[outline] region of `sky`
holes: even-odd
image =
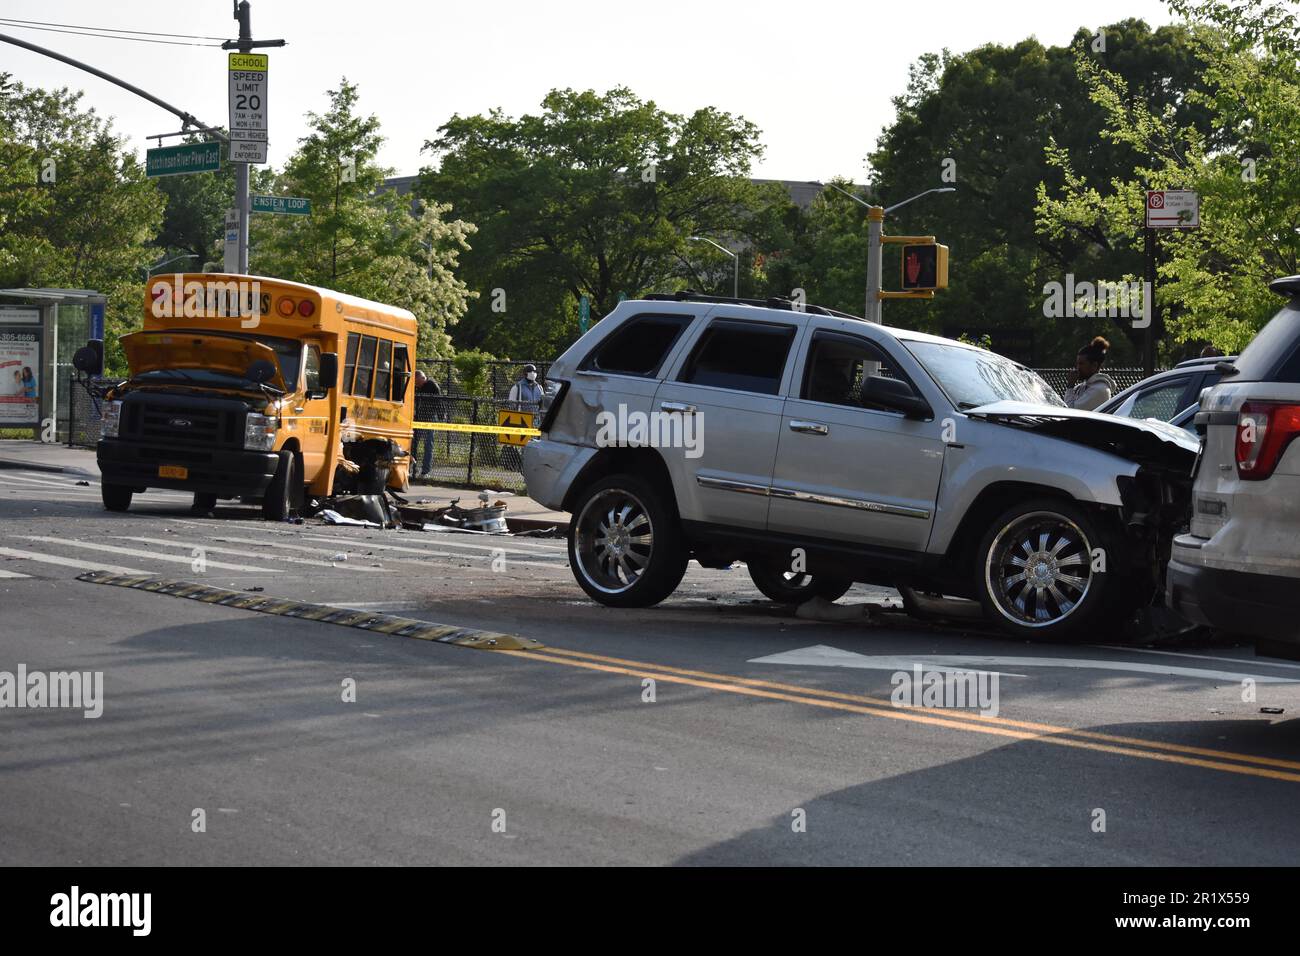
[[[379,161],[401,175],[416,173],[430,158],[420,150],[450,116],[481,113],[498,106],[511,116],[535,111],[550,88],[607,89],[622,85],[665,109],[685,114],[706,105],[743,116],[758,125],[766,153],[753,169],[755,176],[808,181],[843,176],[861,182],[867,177],[866,156],[894,114],[891,98],[905,91],[909,65],[925,52],[962,52],[990,42],[1012,43],[1033,35],[1046,45],[1065,44],[1079,30],[1138,16],[1154,26],[1175,19],[1161,0],[1094,0],[1086,5],[1062,0],[934,0],[751,2],[655,0],[554,0],[548,3],[495,0],[449,3],[438,0],[253,0],[252,23],[255,39],[284,38],[289,45],[269,51],[268,98],[270,162],[281,165],[305,131],[305,113],[326,110],[326,93],[343,75],[359,86],[361,110],[379,116],[386,139]],[[215,126],[227,123],[226,53],[217,47],[164,45],[22,29],[0,22],[0,32],[38,44],[115,74]],[[230,0],[0,0],[0,18],[212,37],[187,43],[212,43],[238,35]],[[0,70],[31,86],[83,88],[85,104],[114,119],[116,131],[142,152],[150,135],[176,132],[180,123],[159,108],[89,74],[18,47],[0,43]]]

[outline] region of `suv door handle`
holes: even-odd
[[[829,427],[824,424],[815,422],[798,420],[793,420],[789,422],[790,430],[802,433],[820,435],[827,435],[829,432]]]
[[[669,402],[667,401],[660,404],[660,410],[668,412],[678,412],[684,414],[695,414],[697,411],[697,407],[690,404],[678,402]]]

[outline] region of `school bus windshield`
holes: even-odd
[[[289,393],[293,393],[297,388],[303,343],[292,339],[271,336],[212,331],[208,329],[175,329],[177,333],[193,332],[208,336],[214,336],[256,342],[269,347],[275,351],[282,378]],[[137,375],[137,380],[142,382],[180,379],[192,384],[202,384],[216,386],[229,386],[231,381],[245,381],[242,377],[223,371],[199,368],[154,369]]]

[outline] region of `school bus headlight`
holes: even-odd
[[[246,420],[244,446],[246,450],[261,451],[269,451],[273,449],[275,437],[275,418],[256,413],[248,413]]]
[[[108,438],[116,438],[119,434],[121,406],[121,401],[108,401],[103,404],[101,410],[101,437]]]

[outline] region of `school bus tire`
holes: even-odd
[[[101,483],[101,497],[106,510],[114,512],[125,512],[129,510],[134,491],[132,487],[105,483]]]
[[[301,497],[301,468],[298,457],[294,451],[283,450],[278,453],[279,461],[276,473],[267,489],[263,499],[263,518],[272,521],[283,521],[292,516]]]

